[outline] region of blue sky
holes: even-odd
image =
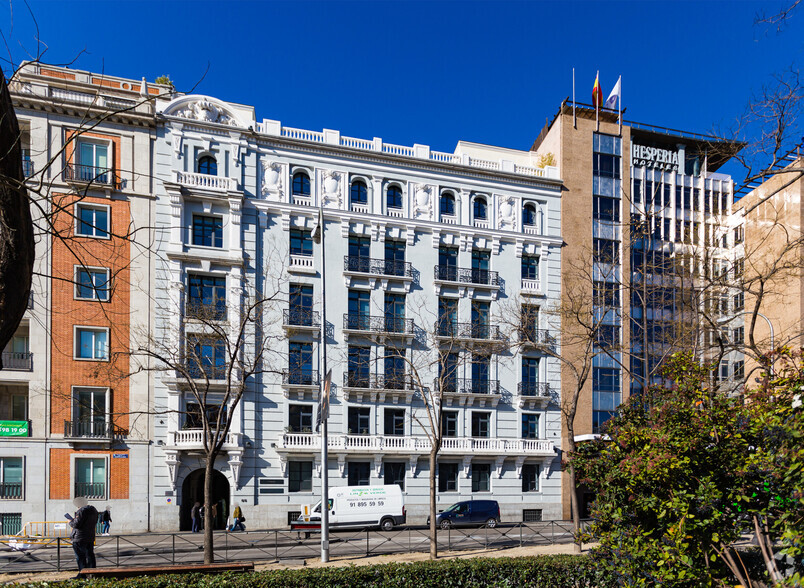
[[[106,2],[29,0],[48,50],[45,61],[67,62],[86,49],[72,67],[136,78],[169,74],[181,91],[198,84],[196,92],[255,106],[258,118],[280,119],[285,125],[317,130],[330,127],[355,138],[381,137],[387,142],[408,145],[419,142],[447,152],[461,139],[527,150],[545,122],[572,91],[572,67],[576,69],[577,98],[589,103],[596,70],[600,70],[604,98],[621,74],[627,119],[703,133],[740,115],[751,93],[768,81],[771,74],[804,61],[804,10],[799,11],[782,34],[753,24],[758,11],[774,12],[784,1],[643,2],[334,2]],[[22,0],[13,0],[13,29],[8,5],[0,7],[0,27],[16,59],[25,57],[20,45],[35,49],[33,23]]]

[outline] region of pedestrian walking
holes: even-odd
[[[85,568],[96,568],[96,560],[94,552],[95,531],[99,515],[97,509],[88,503],[86,497],[76,497],[73,502],[77,510],[72,518],[68,513],[64,515],[70,520],[69,524],[72,528],[71,537],[79,572]]]
[[[110,511],[110,507],[107,506],[101,515],[101,521],[103,525],[102,532],[103,536],[109,536],[110,526],[112,519]]]
[[[242,515],[242,511],[239,505],[236,505],[232,515],[233,519],[233,523],[230,529],[230,532],[233,532],[239,529],[241,531],[245,531],[243,524],[246,518]]]
[[[191,510],[192,526],[192,532],[195,533],[200,532],[201,528],[202,518],[202,511],[200,502],[196,501],[194,505]]]

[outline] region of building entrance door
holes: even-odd
[[[191,510],[195,502],[204,503],[204,469],[197,469],[188,475],[183,482],[182,489],[180,515],[180,531],[188,531],[192,529]],[[214,469],[212,481],[212,491],[213,519],[212,523],[215,530],[222,530],[226,528],[227,518],[229,514],[230,485],[226,477],[220,472]]]

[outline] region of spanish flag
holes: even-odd
[[[599,109],[603,101],[603,97],[601,88],[599,82],[599,72],[598,70],[594,84],[592,96],[592,103],[595,108]]]

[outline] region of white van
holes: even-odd
[[[406,512],[401,488],[395,484],[380,486],[351,486],[330,488],[329,493],[330,510],[329,515],[329,528],[347,528],[376,526],[387,532],[406,522]],[[292,529],[305,529],[320,528],[321,512],[320,500],[314,507],[305,507],[296,524],[292,525]]]

